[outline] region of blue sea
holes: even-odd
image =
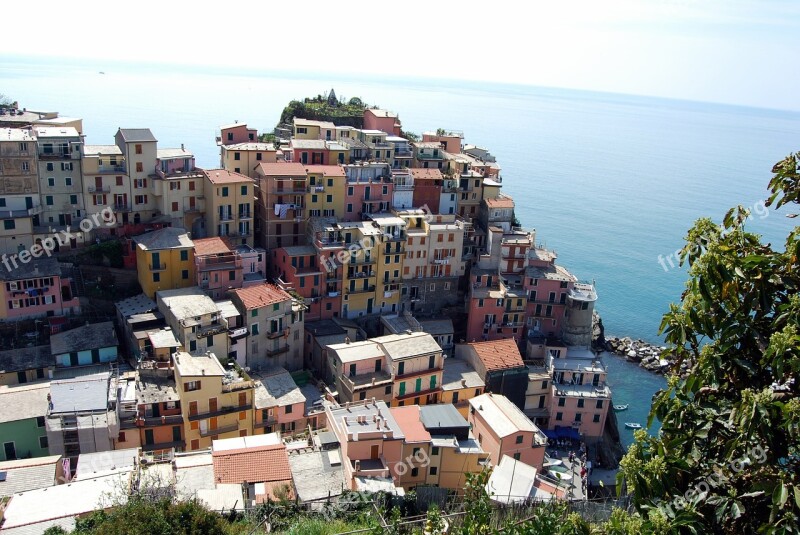
[[[399,113],[405,130],[418,133],[439,128],[464,131],[466,142],[489,148],[503,168],[503,191],[515,197],[518,217],[524,226],[536,229],[537,241],[556,251],[560,262],[582,280],[595,280],[599,296],[598,307],[608,334],[634,337],[661,344],[657,326],[670,303],[679,302],[687,270],[670,266],[687,230],[697,218],[707,216],[719,222],[729,207],[741,205],[755,209],[749,227],[780,247],[793,223],[780,212],[762,210],[773,163],[800,149],[800,113],[625,95],[515,85],[399,78],[365,78],[263,71],[191,70],[178,66],[146,66],[117,63],[49,63],[22,58],[0,59],[0,92],[32,109],[57,110],[62,116],[83,117],[87,144],[112,144],[116,128],[150,128],[163,148],[184,145],[195,153],[199,167],[218,167],[220,157],[214,140],[220,125],[237,121],[270,132],[288,100],[335,91],[339,97],[355,97]],[[621,361],[618,376],[611,379],[620,394],[615,402],[649,405],[651,394],[665,382]]]

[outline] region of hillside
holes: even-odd
[[[338,126],[351,126],[357,128],[363,128],[363,117],[364,109],[371,107],[362,102],[361,98],[355,97],[346,100],[337,98],[333,88],[328,96],[319,95],[301,100],[293,100],[283,109],[279,122],[290,124],[293,117],[315,120],[332,122]]]

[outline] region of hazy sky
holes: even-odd
[[[70,3],[48,1],[15,3],[12,17],[20,24],[3,23],[2,55],[66,56],[75,58],[239,67],[246,69],[353,73],[494,81],[606,91],[799,110],[800,69],[796,68],[800,49],[800,3],[792,0],[593,0],[441,2],[385,1],[205,2],[146,1],[114,4],[92,0]]]

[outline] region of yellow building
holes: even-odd
[[[230,237],[237,243],[253,246],[255,180],[242,174],[222,169],[203,170],[205,183],[204,188],[206,200],[206,229],[209,237]]]
[[[297,118],[293,118],[294,133],[293,138],[298,139],[315,139],[336,140],[337,128],[332,122],[320,121]]]
[[[205,211],[204,184],[204,177],[201,171],[195,168],[195,160],[193,154],[182,147],[178,149],[157,149],[158,159],[156,173],[151,179],[156,208],[161,214],[157,220],[161,222],[169,223],[173,226],[188,229],[195,235],[199,235],[204,225],[203,218]]]
[[[306,205],[308,212],[308,217],[332,217],[343,218],[345,209],[346,175],[343,167],[336,165],[306,165],[308,189],[306,196]]]
[[[138,279],[143,292],[153,300],[157,291],[191,287],[196,284],[195,278],[194,245],[186,231],[181,228],[168,227],[135,237],[136,247],[136,255]]]
[[[229,145],[221,145],[221,165],[224,169],[245,175],[251,178],[258,178],[255,169],[262,163],[273,163],[277,162],[277,151],[275,147],[272,143],[246,142]]]
[[[131,188],[131,183],[127,171],[127,164],[121,149],[115,145],[84,145],[84,150],[82,162],[84,204],[87,217],[99,213],[107,206],[112,206],[116,219],[115,225],[119,226],[133,222]]]
[[[343,222],[338,224],[344,241],[344,248],[349,254],[343,255],[342,284],[344,293],[342,307],[342,316],[346,318],[353,318],[377,312],[377,280],[381,233],[380,229],[373,226],[371,222]]]
[[[404,258],[406,254],[407,224],[405,220],[395,215],[382,213],[369,215],[373,224],[377,226],[380,232],[380,238],[378,260],[376,269],[377,275],[377,305],[380,313],[398,313],[401,297],[401,287]]]
[[[253,405],[254,383],[245,373],[233,368],[225,370],[213,352],[196,356],[183,352],[178,352],[173,356],[176,387],[178,391],[184,424],[185,439],[188,452],[210,447],[213,440],[253,435]]]

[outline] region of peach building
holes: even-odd
[[[367,400],[362,402],[347,403],[339,407],[326,406],[325,411],[329,429],[335,434],[340,444],[346,484],[352,489],[358,488],[360,479],[367,478],[392,481],[397,475],[397,466],[401,461],[401,454],[405,437],[400,426],[384,401]]]
[[[375,340],[350,341],[348,338],[344,343],[328,345],[328,363],[331,375],[334,379],[340,402],[351,402],[375,399],[390,403],[393,397],[393,380],[392,371],[388,363],[388,357],[380,344]]]
[[[260,284],[266,281],[266,251],[243,244],[232,244],[229,239],[221,237],[214,237],[193,240],[196,278],[196,285],[202,289],[213,299],[223,299],[229,290]]]
[[[255,386],[255,416],[254,429],[262,428],[265,435],[279,430],[282,434],[291,435],[297,432],[302,432],[305,428],[305,405],[306,399],[289,372],[281,367],[263,374],[254,374]]]
[[[404,468],[396,470],[397,474],[395,481],[397,486],[406,489],[410,489],[416,486],[425,484],[428,479],[429,461],[431,454],[431,436],[421,421],[420,407],[416,405],[402,407],[394,407],[390,409],[404,436],[401,452]]]
[[[504,396],[488,393],[469,400],[470,408],[468,419],[479,444],[489,455],[491,463],[496,466],[504,454],[541,470],[548,438],[527,418],[521,410]]]
[[[394,136],[400,136],[401,132],[401,125],[400,120],[397,114],[390,111],[378,109],[364,109],[363,123],[364,129],[371,130],[378,130]]]
[[[80,305],[78,297],[72,294],[71,278],[62,276],[60,265],[55,257],[49,258],[42,257],[33,259],[26,263],[17,262],[16,268],[11,258],[6,258],[11,269],[0,265],[0,320],[12,320],[79,313]]]

